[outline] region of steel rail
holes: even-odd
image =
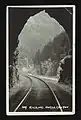
[[[26,98],[26,96],[27,98],[30,93],[32,89],[32,84],[33,86],[32,82],[32,78],[30,77],[33,77],[40,80],[41,81],[47,86],[56,100],[59,107],[61,111],[62,112],[63,112],[62,108],[58,99],[56,95],[52,89],[47,82],[44,81],[44,80],[32,75],[28,75],[24,77],[28,77],[31,81],[31,85],[28,91],[24,97],[15,109],[14,112],[16,112],[19,108],[22,103],[23,103]]]
[[[50,87],[48,83],[44,81],[44,80],[32,75],[28,75],[28,77],[33,77],[40,80],[41,81],[46,84],[46,85],[50,90],[52,94],[56,100],[59,107],[61,111],[62,112],[63,112],[62,108],[58,99],[52,88]]]
[[[19,109],[20,105],[24,102],[25,98],[28,97],[29,93],[30,94],[32,87],[32,79],[30,77],[26,76],[27,77],[30,79],[31,83],[30,87],[28,91],[24,97],[15,109],[14,112],[15,112]]]

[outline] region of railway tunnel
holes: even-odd
[[[42,8],[37,9],[39,8],[9,8],[9,57],[10,55],[9,60],[9,65],[12,65],[13,61],[13,53],[18,45],[18,36],[24,26],[24,25],[31,15],[32,16],[37,13],[43,10],[45,10],[50,16],[54,18],[63,26],[67,33],[70,39],[71,45],[72,43],[72,14],[71,14],[64,8],[58,8],[60,9],[56,8],[44,8],[46,9]],[[72,13],[72,8],[67,8],[71,13]]]

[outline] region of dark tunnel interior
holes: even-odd
[[[63,26],[67,33],[70,39],[70,40],[72,46],[72,15],[64,8],[58,8],[60,9],[56,8],[44,8],[46,9],[42,8],[9,8],[9,57],[10,55],[9,60],[9,65],[12,65],[13,59],[12,61],[13,56],[13,52],[14,52],[18,44],[17,40],[18,36],[27,20],[27,18],[28,20],[30,16],[32,16],[37,13],[43,10],[45,10],[50,16],[54,18]],[[72,8],[68,8],[68,10],[70,10],[71,14],[72,12]]]

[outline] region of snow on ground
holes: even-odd
[[[59,83],[58,80],[58,76],[46,77],[47,76],[37,75],[33,75],[34,76],[42,79],[50,85],[53,85],[54,84],[62,89],[70,94],[72,93],[72,89],[71,85],[67,85],[63,83]],[[32,74],[28,74],[31,75],[32,76]]]
[[[72,94],[72,89],[71,85],[67,85],[62,83],[57,83],[56,85],[63,89],[65,91],[69,93],[70,94]]]
[[[58,77],[54,76],[49,77],[49,76],[36,75],[32,75],[41,79],[48,80],[54,81],[52,82],[57,83],[58,81]],[[31,75],[33,74],[29,74],[27,75]]]
[[[29,78],[26,78],[21,75],[19,77],[19,82],[16,82],[14,86],[12,86],[14,87],[10,89],[9,95],[10,99],[12,95],[14,95],[23,88],[25,89],[29,89],[31,85],[31,82]]]
[[[44,79],[46,82],[50,84],[50,83],[54,84],[62,89],[67,92],[71,95],[72,93],[72,89],[71,85],[67,85],[63,83],[55,82],[56,81],[49,79],[51,80],[45,79]]]

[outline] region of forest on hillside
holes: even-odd
[[[34,60],[35,60],[35,64],[36,63],[39,61],[37,60],[41,61],[48,60],[46,59],[51,58],[52,61],[55,60],[57,61],[58,59],[58,61],[62,59],[62,58],[68,54],[68,50],[70,49],[70,41],[68,36],[66,32],[62,32],[61,34],[56,36],[53,41],[49,41],[48,44],[46,44],[41,52],[40,53],[40,49],[37,50]]]
[[[10,74],[9,84],[11,88],[14,85],[15,81],[19,81],[18,69],[23,68],[21,67],[26,67],[27,65],[25,58],[28,58],[29,60],[29,64],[32,64],[33,63],[36,70],[37,70],[37,74],[43,75],[46,76],[58,76],[59,78],[59,82],[70,83],[70,85],[72,81],[71,76],[72,78],[72,72],[71,74],[72,68],[71,69],[72,65],[72,63],[71,65],[72,59],[72,55],[70,51],[71,49],[70,40],[66,32],[65,31],[61,33],[55,37],[54,37],[53,41],[49,41],[43,48],[41,52],[40,49],[37,49],[36,53],[34,57],[30,58],[30,53],[26,48],[21,46],[22,47],[17,47],[13,55],[13,64],[12,69],[10,66],[10,72],[13,74]]]
[[[62,82],[66,81],[67,84],[68,83],[69,83],[71,82],[67,82],[68,81],[71,81],[71,65],[72,58],[71,58],[72,56],[70,51],[71,51],[70,39],[69,38],[66,32],[62,32],[62,33],[56,36],[53,40],[54,41],[49,41],[48,44],[45,45],[42,51],[39,50],[41,49],[38,49],[35,55],[34,60],[33,60],[35,65],[39,65],[40,67],[39,74],[41,74],[47,76],[56,76],[58,73],[60,77],[59,76],[59,81],[63,81]],[[62,68],[62,65],[63,67],[63,63],[65,67]],[[63,71],[65,72],[62,72],[61,73],[61,68],[62,70]],[[61,62],[63,61],[66,63]],[[65,76],[64,78],[62,77]],[[65,79],[68,78],[67,80]],[[68,72],[69,70],[69,74]],[[68,80],[69,78],[70,80]],[[68,62],[65,62],[66,61]]]

